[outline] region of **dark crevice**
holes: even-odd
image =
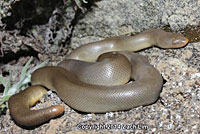
[[[3,71],[2,74],[3,77],[9,76],[9,72],[7,71]]]
[[[3,93],[5,87],[2,85],[4,84],[0,84],[0,93]]]
[[[66,39],[63,43],[62,45],[63,45],[64,48],[67,44],[70,44],[74,29],[76,25],[80,19],[84,18],[84,17],[87,13],[92,11],[92,6],[96,6],[95,3],[96,2],[101,0],[95,0],[97,1],[93,0],[88,0],[88,3],[82,3],[82,6],[86,8],[87,9],[85,13],[84,14],[80,8],[76,10],[74,19],[71,21],[70,27],[72,27],[71,33]]]
[[[34,13],[37,10],[32,7],[30,12],[27,12],[27,14],[23,12],[23,14],[21,15],[17,14],[21,12],[16,12],[16,14],[14,14],[16,10],[19,7],[23,7],[21,10],[23,9],[24,11],[30,6],[25,6],[30,4],[31,3],[27,4],[27,2],[23,0],[24,1],[21,1],[14,4],[16,5],[12,5],[13,9],[13,13],[14,12],[11,17],[8,17],[1,20],[5,23],[7,23],[7,25],[6,29],[20,29],[20,34],[24,35],[22,36],[26,36],[26,34],[21,34],[23,33],[26,33],[26,30],[30,28],[33,25],[37,25],[40,23],[32,23],[33,19],[27,20],[27,16],[31,16],[31,18],[37,18],[36,20],[41,20],[39,19],[38,19]],[[2,57],[0,57],[0,64],[6,64],[14,60],[16,60],[17,61],[20,57],[33,56],[37,58],[38,58],[38,52],[33,49],[33,48],[29,46],[25,46],[29,49],[23,50],[25,49],[21,49],[18,51],[16,53],[11,50],[4,51],[4,56]],[[92,11],[92,6],[95,6],[95,0],[88,0],[88,3],[81,3],[83,4],[81,5],[87,9],[86,12],[83,13],[81,9],[79,7],[76,11],[74,19],[71,22],[70,27],[72,27],[72,29],[71,33],[62,44],[63,46],[64,47],[71,42],[71,39],[73,35],[73,31],[75,26],[81,18],[85,18],[84,17],[88,12]],[[22,23],[24,24],[20,27],[15,27],[16,25],[14,24],[18,23],[19,19],[20,18],[26,20],[26,23]],[[35,8],[42,7],[40,2],[39,7],[36,3]],[[51,12],[54,7],[52,9],[52,3],[49,7],[51,8]],[[47,18],[51,17],[48,15],[52,13],[49,13],[48,14],[46,18]],[[59,1],[58,3],[60,3],[60,1],[61,0],[54,0],[54,2],[57,1]],[[44,24],[48,21],[45,21],[41,24]],[[43,3],[47,0],[43,0],[42,3]],[[40,18],[42,15],[43,14],[40,14]],[[49,19],[44,19],[47,20]],[[36,2],[35,0],[34,2]],[[26,3],[23,3],[24,2]],[[30,15],[27,15],[28,14]],[[16,21],[13,21],[14,20]]]
[[[32,56],[38,58],[38,52],[33,49],[33,48],[29,46],[25,46],[28,48],[26,50],[22,50],[22,49],[18,51],[15,53],[12,51],[11,50],[7,51],[4,52],[4,56],[2,57],[0,57],[0,64],[6,64],[14,60],[16,60],[16,62],[19,58],[28,56]]]
[[[72,41],[71,40],[73,34],[74,28],[78,21],[79,16],[78,18],[79,14],[79,13],[76,13],[79,12],[81,11],[79,10],[76,11],[78,12],[75,13],[75,17],[74,18],[71,22],[70,27],[72,27],[71,33],[69,35],[63,43],[63,45],[62,43],[63,47],[67,46],[65,45],[68,44]]]
[[[11,16],[8,16],[4,18],[2,18],[2,22],[7,25],[6,26],[5,29],[7,30],[11,30],[16,29],[20,30],[20,34],[22,35],[26,35],[27,30],[33,26],[34,25],[39,25],[46,24],[48,21],[53,12],[56,7],[57,6],[62,4],[63,3],[62,0],[21,0],[19,1],[18,1],[13,4],[11,4],[11,7],[10,12],[12,13]]]

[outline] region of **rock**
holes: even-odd
[[[71,42],[72,48],[75,48],[82,44],[89,43],[87,42],[95,41],[109,37],[140,32],[146,29],[159,27],[166,26],[170,26],[171,29],[177,31],[181,30],[189,24],[194,25],[198,25],[200,18],[200,1],[187,0],[179,1],[158,0],[158,1],[151,0],[147,1],[139,0],[122,0],[118,1],[114,0],[103,0],[96,2],[96,7],[92,7],[92,11],[85,15],[85,17],[80,20],[76,26],[73,32],[73,36]]]

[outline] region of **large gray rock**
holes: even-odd
[[[128,34],[142,31],[146,29],[159,27],[169,25],[171,29],[177,31],[184,28],[187,24],[197,25],[200,20],[200,1],[194,0],[156,0],[158,1],[152,0],[145,1],[143,0],[117,0],[119,1],[113,0],[103,0],[95,3],[98,6],[94,6],[92,11],[87,14],[83,19],[79,20],[79,22],[75,27],[71,44],[73,49],[81,44],[106,38],[112,36]]]

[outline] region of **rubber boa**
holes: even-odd
[[[113,111],[126,110],[139,106],[149,105],[155,102],[159,97],[163,83],[162,78],[158,70],[153,67],[149,62],[147,58],[141,55],[132,53],[129,51],[137,51],[155,45],[162,48],[177,48],[185,46],[188,42],[187,38],[179,34],[162,31],[157,29],[148,30],[137,35],[128,37],[124,36],[115,37],[104,40],[83,45],[75,50],[63,61],[58,66],[44,67],[34,71],[31,78],[32,86],[10,97],[8,104],[11,116],[19,125],[26,126],[34,126],[45,122],[52,118],[56,117],[64,112],[64,106],[54,106],[40,110],[30,110],[29,108],[39,100],[46,91],[43,87],[54,90],[65,103],[74,109],[85,112],[102,113]],[[88,71],[86,67],[90,65],[98,67],[101,62],[105,62],[105,64],[109,64],[111,60],[128,61],[128,63],[122,64],[117,64],[119,68],[130,68],[127,72],[121,73],[123,78],[127,76],[123,73],[129,72],[128,78],[134,79],[135,81],[126,83],[126,81],[120,82],[127,84],[119,85],[116,83],[111,86],[98,84],[99,78],[90,83],[87,83],[87,79],[84,79],[84,75],[89,79],[93,76],[87,73],[79,74],[81,69]],[[115,70],[115,66],[111,63],[110,69],[101,72],[102,78],[103,79],[108,76],[112,78],[114,76],[109,74],[110,70]],[[89,73],[96,75],[92,79],[98,76],[98,68]],[[99,56],[97,63],[89,63],[96,60]],[[106,69],[106,65],[102,65],[102,69]],[[80,74],[82,78],[78,78]]]
[[[77,49],[76,49],[70,54],[65,58],[69,59],[73,59],[91,62],[96,60],[98,56],[102,54],[103,53],[114,51],[124,51],[133,52],[141,50],[149,47],[156,46],[162,48],[179,48],[185,46],[188,42],[189,41],[187,38],[180,34],[170,32],[166,32],[162,30],[158,29],[150,29],[152,30],[147,30],[141,33],[134,36],[122,36],[109,38],[104,40],[90,43],[81,46]]]

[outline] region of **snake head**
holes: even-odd
[[[162,33],[162,35],[158,36],[157,41],[157,46],[163,48],[179,48],[183,47],[188,43],[189,39],[180,34],[167,32],[163,32],[165,33]]]

